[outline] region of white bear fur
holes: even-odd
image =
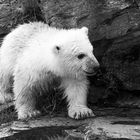
[[[35,99],[36,93],[32,93],[32,88],[44,78],[44,75],[47,79],[47,72],[51,72],[56,75],[60,77],[62,81],[61,86],[65,91],[64,95],[67,99],[68,103],[68,115],[72,118],[78,119],[81,118],[91,116],[93,115],[92,110],[87,107],[87,101],[88,81],[86,75],[83,71],[87,69],[87,65],[86,63],[89,58],[92,60],[94,65],[98,66],[99,64],[93,54],[93,47],[90,43],[88,37],[88,28],[84,27],[80,29],[68,29],[70,30],[62,29],[58,29],[50,27],[46,24],[39,22],[33,22],[35,23],[24,24],[19,26],[8,34],[4,39],[1,47],[0,54],[0,103],[4,103],[13,99],[13,95],[10,91],[11,86],[13,86],[14,97],[15,103],[15,107],[17,111],[19,119],[24,119],[28,117],[36,116],[40,113],[35,107]],[[85,60],[78,60],[77,55],[81,53],[87,54]],[[60,50],[56,50],[56,46],[60,46]],[[12,76],[14,81],[13,85],[11,85]]]

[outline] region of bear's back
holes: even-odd
[[[46,29],[44,28],[48,28],[48,25],[40,22],[32,22],[34,23],[29,23],[21,25],[20,25],[9,33],[4,39],[2,47],[12,47],[12,49],[16,48],[21,49],[25,47],[26,47],[26,41],[27,43],[29,39],[32,38],[33,35],[41,30]]]
[[[0,49],[0,57],[2,57],[1,62],[5,63],[5,61],[8,61],[15,62],[18,57],[22,55],[20,54],[24,52],[22,51],[27,47],[29,46],[27,44],[29,40],[33,37],[35,33],[37,33],[41,30],[46,29],[44,28],[48,28],[48,25],[40,22],[32,22],[34,23],[29,23],[21,25],[20,24],[17,28],[13,29],[8,35],[7,34],[3,40],[2,45]]]

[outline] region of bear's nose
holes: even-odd
[[[94,61],[91,59],[89,59],[86,64],[85,72],[86,71],[88,73],[96,74],[98,72],[99,68],[100,65],[99,65],[98,61]]]

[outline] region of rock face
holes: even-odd
[[[30,0],[32,1],[25,0],[15,1],[17,0],[12,0],[9,2],[8,0],[4,2],[0,1],[1,4],[0,9],[2,11],[0,14],[0,35],[7,33],[12,28],[19,23],[22,23],[30,21],[43,21],[52,26],[63,28],[75,28],[85,26],[89,27],[89,36],[91,41],[94,46],[94,52],[101,64],[103,78],[107,83],[107,85],[105,81],[105,89],[110,87],[113,89],[117,88],[117,90],[127,90],[133,92],[135,91],[140,92],[140,30],[140,8],[139,10],[140,2],[137,0],[101,0],[73,0],[69,1],[63,0]]]

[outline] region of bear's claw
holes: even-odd
[[[41,112],[37,110],[33,110],[33,111],[24,112],[20,112],[20,114],[18,114],[18,119],[25,119],[39,116],[41,113]]]
[[[76,119],[83,119],[88,117],[92,117],[95,116],[91,109],[87,108],[89,107],[83,106],[78,106],[70,108],[69,109],[68,113],[69,117]]]

